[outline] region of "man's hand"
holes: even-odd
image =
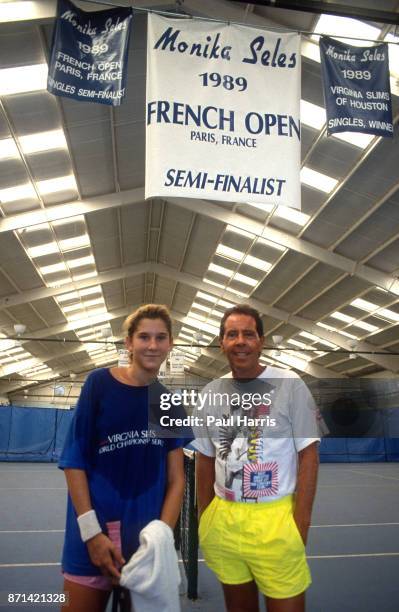
[[[111,541],[104,533],[100,533],[86,542],[90,558],[93,564],[97,567],[99,567],[103,575],[112,578],[113,584],[119,584],[120,574],[119,569],[125,562],[120,552]]]
[[[294,512],[294,520],[301,537],[304,545],[306,546],[307,542],[308,533],[310,525],[310,522],[307,520],[301,520],[301,518],[296,516]]]
[[[312,508],[316,490],[317,476],[319,460],[318,457],[318,443],[314,442],[306,447],[298,453],[298,471],[297,488],[295,498],[294,519],[301,536],[304,543],[306,546],[309,527],[310,527]]]

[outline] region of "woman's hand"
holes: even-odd
[[[104,533],[100,533],[86,542],[91,562],[97,567],[99,567],[103,575],[111,578],[114,584],[119,583],[120,575],[119,569],[125,562],[125,561],[120,552],[112,542]]]

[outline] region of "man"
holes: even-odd
[[[311,581],[305,550],[317,480],[319,440],[313,398],[303,381],[293,372],[259,364],[259,358],[264,340],[262,321],[257,311],[246,305],[239,305],[225,311],[220,328],[220,342],[231,368],[231,375],[212,382],[203,389],[196,410],[202,425],[196,432],[196,439],[193,443],[197,451],[197,490],[200,521],[199,533],[200,543],[207,565],[215,572],[222,584],[227,612],[258,612],[258,591],[264,595],[268,612],[303,612],[305,608],[305,591]]]

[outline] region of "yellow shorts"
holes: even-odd
[[[279,500],[263,503],[251,503],[227,501],[216,496],[201,516],[199,527],[199,540],[206,563],[223,584],[240,584],[255,580],[260,591],[269,597],[279,599],[293,597],[305,591],[311,582],[310,571],[307,563],[304,544],[293,517],[293,496],[288,496]]]

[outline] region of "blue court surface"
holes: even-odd
[[[399,612],[399,463],[351,463],[347,464],[322,464],[312,526],[307,550],[313,578],[307,597],[307,612]],[[66,489],[62,472],[53,464],[0,463],[0,589],[1,597],[0,610],[58,610],[58,605],[31,604],[19,605],[6,602],[8,593],[61,593],[60,561],[65,515]],[[216,579],[203,563],[200,551],[199,572],[199,599],[192,602],[182,596],[182,611],[193,610],[212,612],[223,609],[223,597]]]

